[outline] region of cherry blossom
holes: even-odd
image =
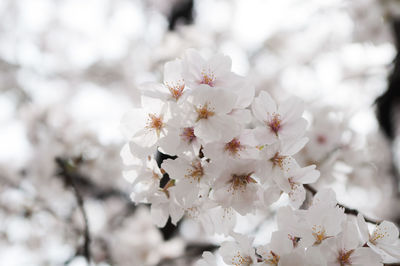
[[[346,265],[354,265],[377,266],[382,265],[380,256],[371,249],[366,247],[362,247],[359,237],[357,227],[354,220],[349,220],[345,222],[344,221],[342,231],[338,237],[334,238],[328,239],[326,244],[321,248],[326,258],[328,265],[335,265],[339,266]]]
[[[121,131],[127,139],[139,145],[147,147],[154,147],[161,137],[162,138],[166,136],[171,127],[167,122],[171,117],[171,115],[168,102],[167,104],[157,99],[146,97],[142,97],[142,101],[143,107],[146,111],[141,108],[134,108],[124,115],[121,122]]]
[[[366,244],[373,249],[384,256],[385,256],[385,259],[392,257],[398,260],[400,259],[400,252],[399,231],[397,227],[393,223],[388,221],[383,221],[378,226],[377,224],[371,235],[369,232],[368,227],[363,217],[360,213],[357,217],[358,226],[361,238],[364,244]]]
[[[267,91],[261,91],[258,97],[255,98],[252,107],[253,114],[256,119],[264,125],[257,129],[257,137],[266,144],[271,144],[279,139],[282,140],[291,139],[300,137],[304,135],[307,123],[305,119],[301,117],[304,110],[303,102],[296,98],[291,98],[277,106],[275,102]]]
[[[230,161],[225,169],[221,172],[219,174],[213,186],[213,196],[217,202],[226,208],[231,207],[242,215],[246,214],[253,211],[255,207],[255,203],[259,200],[258,195],[261,188],[260,184],[255,175],[257,165],[254,162],[245,160],[240,162]]]
[[[341,130],[330,132],[316,129],[312,134],[308,134],[314,147],[303,149],[310,139],[306,135],[307,121],[303,118],[304,104],[298,98],[290,97],[283,101],[276,101],[263,89],[254,99],[254,88],[248,80],[231,72],[231,62],[229,57],[219,54],[205,59],[196,51],[188,50],[182,58],[165,64],[163,84],[147,84],[142,87],[142,108],[136,108],[124,117],[121,128],[129,143],[122,148],[121,156],[127,167],[123,175],[133,185],[131,198],[136,202],[150,203],[150,213],[156,225],[163,228],[170,216],[173,225],[182,219],[190,219],[200,225],[200,230],[209,236],[220,234],[226,237],[233,237],[235,241],[223,241],[216,253],[205,252],[202,259],[196,262],[196,266],[215,266],[220,256],[227,265],[273,265],[278,266],[305,265],[382,265],[382,261],[400,259],[399,233],[394,224],[384,221],[370,235],[362,215],[355,219],[343,206],[338,204],[335,192],[331,189],[321,189],[317,192],[312,187],[320,178],[319,168],[327,162],[322,160],[339,146],[350,151],[341,155],[343,160],[351,158],[353,150],[341,142]],[[239,234],[240,220],[249,216],[266,215],[276,211],[277,230],[273,231],[270,240],[264,238],[261,244],[254,245],[252,234]],[[175,156],[162,162],[160,168],[154,158],[154,153],[159,151]],[[333,167],[337,156],[332,159],[328,156],[329,166]],[[342,128],[337,124],[333,124],[332,129]],[[277,200],[279,208],[272,206]],[[161,187],[161,179],[166,180]]]
[[[248,129],[244,129],[241,134],[237,136],[226,142],[214,142],[206,144],[203,151],[206,157],[214,161],[225,161],[231,159],[258,159],[259,155],[259,150],[256,146],[259,144],[255,139],[252,130]]]
[[[226,241],[221,244],[221,248],[219,249],[219,253],[222,257],[225,263],[229,265],[241,266],[250,265],[254,265],[257,261],[257,259],[254,248],[252,246],[253,239],[241,234],[232,233],[235,241]]]
[[[229,114],[233,109],[237,96],[230,92],[219,89],[205,87],[205,85],[199,85],[203,88],[193,92],[188,99],[190,107],[187,118],[194,124],[194,135],[202,139],[206,143],[222,140],[230,140],[239,132],[240,127]]]

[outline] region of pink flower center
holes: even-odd
[[[233,191],[239,190],[244,191],[249,183],[257,183],[257,181],[250,176],[254,173],[249,173],[247,174],[239,174],[241,175],[234,174],[232,175],[232,179],[230,180],[231,184],[231,189],[235,190]]]
[[[281,127],[281,123],[280,116],[279,114],[274,114],[273,118],[269,121],[268,126],[270,127],[271,131],[275,133],[277,136],[278,134],[278,133]]]
[[[180,136],[186,141],[190,144],[196,139],[196,137],[194,133],[194,128],[192,127],[185,127],[187,128],[183,128],[183,131],[181,135]]]
[[[231,155],[235,155],[239,152],[238,151],[243,149],[244,148],[241,144],[239,140],[236,137],[229,142],[225,144],[224,149],[226,151],[230,152]]]

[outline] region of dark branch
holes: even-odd
[[[64,178],[65,184],[69,186],[73,189],[75,196],[77,200],[78,206],[83,218],[84,222],[84,236],[83,255],[85,258],[89,266],[91,259],[90,244],[91,240],[90,236],[88,220],[86,212],[84,207],[84,203],[83,198],[77,186],[76,182],[75,177],[71,172],[73,172],[73,167],[67,160],[60,158],[56,158],[55,160],[57,164],[60,169],[58,175]]]

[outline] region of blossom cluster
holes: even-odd
[[[254,238],[232,232],[234,241],[226,241],[222,243],[218,253],[226,264],[231,265],[277,265],[282,266],[301,265],[314,266],[329,265],[362,265],[366,266],[383,265],[382,260],[400,259],[400,247],[398,243],[399,231],[393,223],[385,221],[376,226],[374,230],[370,232],[363,216],[346,215],[343,208],[337,205],[335,193],[330,189],[324,189],[316,194],[310,207],[306,210],[294,210],[287,206],[279,209],[277,215],[278,230],[273,232],[269,243],[254,248],[252,244]],[[216,266],[217,256],[209,252],[205,252],[202,259],[197,262],[195,266]]]
[[[132,200],[137,203],[150,203],[153,221],[162,228],[170,217],[174,225],[185,215],[198,221],[206,233],[233,236],[236,242],[223,242],[220,252],[225,262],[231,265],[295,265],[304,261],[304,265],[336,265],[350,265],[355,262],[364,265],[381,265],[382,257],[375,252],[384,244],[385,255],[399,258],[395,241],[398,236],[397,228],[392,223],[382,223],[370,237],[362,217],[358,217],[358,225],[344,214],[344,210],[337,206],[334,191],[325,191],[315,197],[312,206],[305,211],[306,190],[303,185],[316,182],[320,175],[315,165],[302,166],[294,158],[309,140],[305,137],[307,122],[303,117],[304,103],[294,96],[278,103],[267,91],[262,90],[256,96],[254,87],[247,79],[231,72],[231,58],[221,54],[206,59],[192,49],[186,51],[184,57],[165,63],[163,83],[148,83],[141,86],[141,104],[124,115],[120,127],[128,142],[120,153],[127,168],[123,175],[133,186]],[[278,211],[278,231],[273,233],[270,244],[253,249],[251,238],[235,233],[236,217],[265,210],[283,194],[287,194],[290,205]],[[174,156],[158,165],[155,157],[157,151]],[[200,265],[213,265],[214,254],[205,253]],[[364,247],[365,243],[371,244],[371,248]]]

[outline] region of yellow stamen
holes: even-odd
[[[354,251],[354,250],[347,251],[345,250],[341,250],[337,259],[341,266],[351,265],[350,257]]]
[[[211,71],[206,72],[206,71],[203,70],[201,73],[202,77],[202,81],[201,79],[200,84],[206,84],[210,86],[211,87],[213,87],[214,86],[215,76],[213,72]]]
[[[195,107],[196,113],[197,111],[198,116],[196,120],[196,122],[202,119],[207,119],[215,114],[212,108],[209,108],[208,103],[205,103],[203,106]]]
[[[188,173],[184,176],[187,178],[193,179],[198,182],[200,182],[201,179],[204,175],[204,170],[203,168],[200,160],[197,160],[191,163],[191,169],[188,169]]]
[[[230,153],[232,156],[237,154],[238,152],[239,151],[244,149],[240,142],[237,138],[235,138],[230,141],[230,142],[225,144],[224,149],[226,151],[230,152]]]
[[[184,87],[185,89],[185,84],[183,80],[179,80],[176,84],[171,84],[166,82],[165,84],[169,90],[171,94],[171,95],[176,101],[183,95]]]
[[[270,254],[272,255],[268,255],[267,259],[264,260],[265,263],[271,265],[277,266],[279,262],[280,258],[281,257],[277,255],[277,254],[272,251],[270,251]]]
[[[151,130],[155,130],[157,134],[158,138],[160,135],[160,133],[162,129],[164,126],[163,120],[163,116],[161,114],[158,118],[155,114],[148,114],[149,118],[146,127],[147,128]]]

